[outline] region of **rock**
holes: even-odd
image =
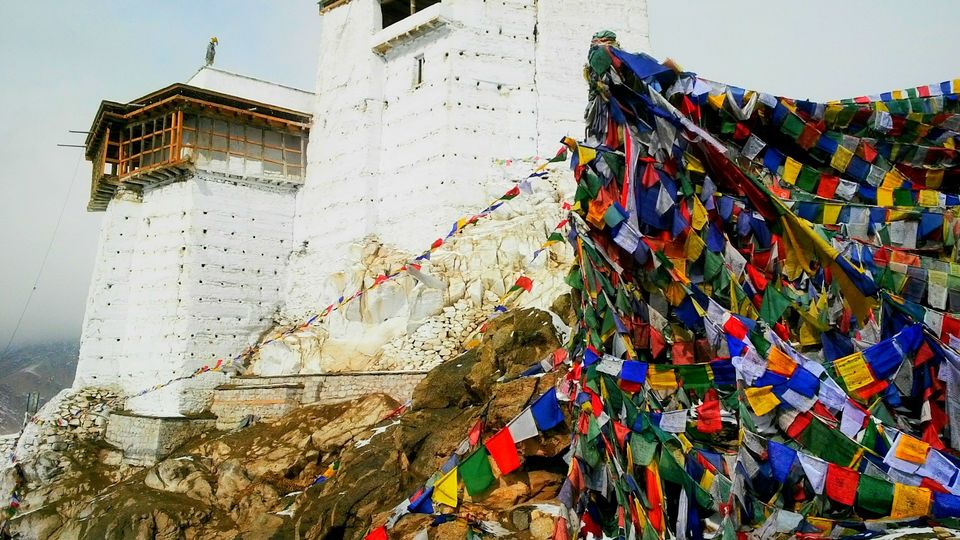
[[[467,537],[467,524],[461,520],[457,520],[455,521],[447,522],[440,525],[430,531],[430,540],[462,540]]]
[[[552,517],[537,510],[531,512],[529,529],[530,537],[533,539],[548,539],[552,537],[554,522]]]
[[[193,499],[204,502],[211,502],[213,498],[213,491],[206,472],[192,459],[168,459],[159,463],[147,473],[144,482],[148,487],[162,491],[181,493]]]

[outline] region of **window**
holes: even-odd
[[[424,56],[422,54],[415,56],[415,64],[414,81],[413,85],[415,89],[423,83]]]
[[[385,28],[402,20],[412,15],[417,12],[440,2],[440,0],[381,0],[382,27]]]
[[[124,129],[119,145],[120,149],[119,172],[121,176],[129,174],[139,169],[150,167],[174,161],[174,132],[178,112],[174,111],[163,115],[129,124]]]
[[[197,165],[243,176],[286,176],[303,177],[303,137],[299,134],[279,131],[217,118],[187,114],[184,118],[182,158],[193,156]]]

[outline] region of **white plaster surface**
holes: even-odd
[[[204,365],[214,365],[219,358],[228,359],[253,342],[270,326],[279,302],[284,266],[292,241],[294,195],[291,191],[238,184],[202,172],[183,181],[144,191],[142,202],[114,200],[108,207],[103,224],[99,252],[86,311],[75,386],[114,386],[129,394],[191,372]],[[171,386],[129,404],[136,413],[177,415],[196,412],[205,399],[191,399],[189,387],[204,383],[192,382]]]
[[[309,112],[312,108],[315,96],[310,92],[227,71],[211,66],[203,66],[185,84],[200,88],[247,99],[300,112]]]

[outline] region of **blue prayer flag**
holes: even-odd
[[[540,431],[545,431],[550,429],[563,422],[564,417],[558,401],[555,388],[550,388],[531,405],[531,410],[533,414],[535,422]]]
[[[782,444],[772,441],[768,441],[767,445],[769,462],[772,470],[774,479],[781,483],[785,482],[793,464],[797,456],[797,452],[791,448]]]

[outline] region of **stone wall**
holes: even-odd
[[[187,440],[199,434],[214,428],[215,418],[169,418],[142,416],[119,412],[115,412],[110,415],[105,435],[105,441],[123,451],[124,462],[134,465],[151,465],[168,455]]]
[[[288,413],[299,406],[316,403],[328,404],[351,400],[375,393],[384,393],[403,403],[411,398],[415,387],[426,375],[428,371],[395,371],[387,372],[321,374],[266,377],[239,377],[232,379],[230,384],[220,386],[215,390],[211,412],[217,416],[217,429],[234,429],[251,414],[261,420],[272,420]]]
[[[301,383],[267,383],[261,384],[226,384],[215,389],[211,411],[217,418],[216,427],[221,430],[237,428],[249,416],[267,420],[281,417],[302,404],[304,387]]]

